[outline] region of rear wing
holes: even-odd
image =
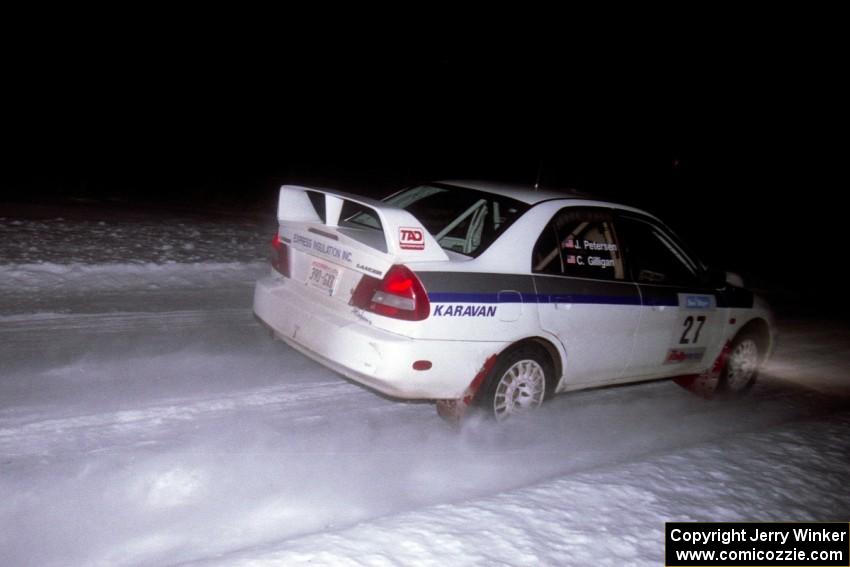
[[[277,216],[280,225],[295,223],[309,225],[344,235],[392,257],[391,261],[407,262],[422,261],[445,261],[449,258],[436,240],[414,216],[405,210],[381,201],[343,192],[292,185],[284,185],[280,188]],[[369,222],[357,222],[358,218]],[[324,211],[317,210],[317,206]]]

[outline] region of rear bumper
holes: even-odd
[[[303,295],[297,293],[299,286],[291,281],[269,276],[256,283],[254,298],[254,313],[275,335],[300,352],[350,379],[390,396],[409,399],[451,399],[460,398],[488,357],[501,351],[508,343],[488,341],[454,341],[414,339],[377,329],[369,323],[358,318],[354,311],[336,311],[317,303],[305,302]],[[412,363],[419,360],[426,360],[432,363],[431,369],[423,371],[413,370]]]

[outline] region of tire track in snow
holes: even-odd
[[[121,311],[102,313],[41,313],[0,317],[0,375],[67,365],[73,358],[88,354],[114,357],[115,353],[138,347],[159,348],[185,343],[193,337],[223,335],[244,337],[251,328],[258,329],[250,309],[240,308],[203,309],[160,311]]]
[[[13,405],[0,409],[0,453],[6,458],[53,455],[67,451],[106,450],[129,438],[135,441],[167,440],[170,430],[190,422],[207,423],[243,412],[254,416],[266,413],[285,414],[287,423],[309,422],[343,407],[349,416],[392,404],[322,368],[306,380],[299,375],[301,369],[314,364],[281,343],[269,352],[250,348],[246,352],[233,341],[262,334],[250,309],[225,308],[206,310],[185,310],[162,312],[121,312],[90,314],[46,313],[0,317],[0,361],[6,353],[32,358],[27,352],[39,353],[53,340],[74,334],[76,341],[94,345],[92,350],[69,362],[48,360],[43,370],[33,370],[31,361],[14,373],[19,381],[34,384],[47,378],[58,384],[83,378],[75,387],[85,391],[89,385],[107,392],[120,407],[92,413],[93,404]],[[143,401],[132,397],[132,387],[153,377],[177,375],[188,371],[191,390],[187,394]],[[175,354],[118,352],[118,357],[108,345],[110,341],[126,341],[133,336],[142,347],[158,340],[178,349]],[[282,368],[279,385],[263,387],[244,382],[238,374],[243,367],[246,372],[260,372],[268,383]],[[203,391],[210,371],[217,386],[226,390],[213,395]],[[102,383],[103,377],[122,374],[124,382]],[[216,341],[206,353],[208,343],[197,335],[206,333]],[[263,337],[259,349],[272,345]],[[219,348],[223,338],[224,350]]]
[[[170,436],[180,423],[203,422],[229,417],[238,412],[285,414],[288,425],[311,421],[326,407],[338,408],[341,400],[346,400],[346,414],[371,411],[376,408],[368,400],[381,401],[371,393],[361,390],[342,380],[285,385],[198,399],[198,397],[168,400],[163,403],[100,413],[43,418],[4,416],[0,413],[0,453],[7,457],[48,455],[69,445],[69,439],[74,439],[73,452],[80,452],[80,445],[101,451],[116,443],[124,449],[127,436],[148,441]]]

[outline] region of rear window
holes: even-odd
[[[418,219],[435,238],[442,248],[474,257],[482,253],[518,218],[529,209],[528,205],[510,198],[465,188],[439,184],[431,184],[406,189],[385,199],[389,203],[405,209]]]

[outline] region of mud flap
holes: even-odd
[[[459,425],[462,421],[468,409],[474,402],[480,389],[495,363],[497,359],[497,355],[493,354],[485,361],[483,365],[464,392],[463,396],[458,399],[453,399],[437,400],[436,404],[437,408],[437,412],[440,417],[452,425]]]
[[[712,399],[717,392],[720,384],[720,377],[726,365],[731,348],[731,342],[727,342],[724,346],[711,368],[701,374],[680,376],[674,380],[678,385],[700,397],[707,399]]]
[[[436,405],[438,416],[455,427],[461,423],[466,412],[467,406],[462,399],[446,399],[442,400],[437,400]]]

